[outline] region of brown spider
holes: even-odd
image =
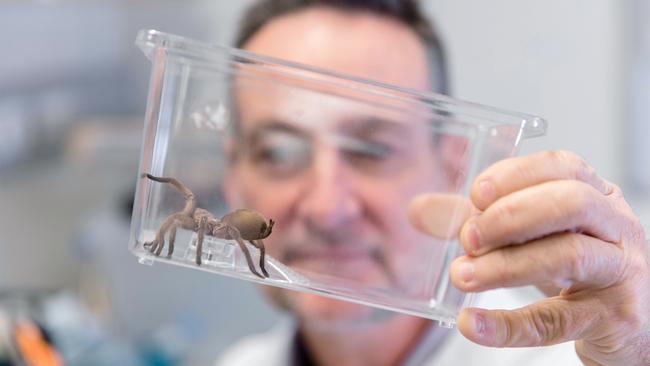
[[[168,258],[173,253],[177,227],[196,232],[198,236],[196,252],[196,264],[201,266],[201,259],[204,236],[208,235],[217,238],[236,241],[245,255],[249,267],[252,273],[262,278],[270,277],[265,268],[265,248],[262,240],[270,235],[274,224],[274,220],[269,220],[268,224],[263,216],[256,211],[249,209],[239,209],[227,214],[220,219],[216,219],[211,213],[204,209],[196,207],[196,201],[193,192],[178,180],[170,177],[158,177],[148,174],[142,175],[156,182],[167,183],[172,185],[184,195],[186,203],[182,211],[172,214],[166,218],[158,231],[154,240],[143,244],[145,248],[149,248],[150,252],[159,257],[164,246],[164,236],[169,230]],[[258,273],[255,268],[249,251],[245,244],[244,239],[260,250],[260,268],[264,276]]]

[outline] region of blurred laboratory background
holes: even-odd
[[[137,173],[150,64],[133,43],[138,30],[151,28],[216,43],[230,44],[242,10],[254,1],[52,0],[30,1],[0,1],[0,248],[0,365],[13,354],[8,339],[41,336],[45,358],[48,343],[57,343],[57,356],[70,365],[209,365],[224,348],[243,335],[269,328],[282,316],[268,306],[250,283],[164,264],[143,266],[128,252],[129,218]],[[650,0],[590,0],[562,1],[504,0],[481,2],[466,0],[431,0],[421,2],[436,23],[447,48],[454,97],[542,116],[550,123],[547,137],[526,142],[522,154],[544,149],[568,149],[579,153],[607,179],[618,183],[650,232],[650,30]]]

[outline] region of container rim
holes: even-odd
[[[547,123],[543,118],[532,115],[466,101],[431,92],[425,92],[368,79],[263,55],[240,49],[199,41],[176,35],[166,33],[151,29],[147,30],[143,29],[138,32],[135,43],[145,54],[151,60],[156,49],[163,49],[178,55],[206,61],[213,61],[210,55],[218,56],[225,54],[230,55],[233,61],[237,63],[255,64],[263,66],[278,66],[282,68],[279,72],[292,77],[309,80],[308,75],[327,77],[327,83],[340,87],[394,98],[405,99],[411,102],[424,104],[429,108],[444,113],[478,118],[482,120],[482,124],[489,128],[502,125],[511,125],[520,128],[518,139],[542,136],[546,133]],[[310,79],[322,83],[322,79]]]

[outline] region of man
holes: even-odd
[[[546,346],[575,340],[575,352],[584,364],[649,365],[650,357],[650,255],[644,231],[616,186],[602,179],[581,159],[570,152],[546,152],[501,161],[479,174],[471,188],[471,201],[477,212],[463,223],[459,239],[468,255],[456,259],[449,270],[453,284],[463,291],[476,292],[496,288],[535,285],[549,297],[516,311],[491,311],[475,308],[465,309],[458,318],[459,331],[470,341],[490,347],[523,347]],[[417,236],[408,227],[405,198],[430,189],[443,191],[454,182],[453,174],[443,179],[431,173],[458,163],[448,152],[462,151],[462,142],[438,141],[442,158],[426,162],[441,165],[433,170],[420,165],[412,169],[382,152],[399,150],[424,159],[431,146],[426,133],[410,127],[401,128],[399,138],[380,131],[380,143],[359,147],[305,133],[301,124],[334,120],[334,128],[325,122],[319,133],[335,130],[366,138],[362,123],[344,123],[352,108],[336,101],[328,110],[304,111],[304,121],[285,122],[284,103],[290,94],[277,89],[257,95],[242,91],[241,80],[235,80],[234,91],[239,116],[229,175],[240,183],[227,185],[227,194],[234,206],[252,207],[279,222],[266,242],[270,254],[288,265],[328,270],[335,260],[344,278],[381,288],[418,274],[399,269],[399,258],[417,253]],[[419,90],[446,92],[443,53],[433,31],[412,1],[266,0],[251,10],[245,17],[237,46],[254,52]],[[296,329],[276,331],[241,342],[223,357],[222,364],[303,364],[336,365],[467,364],[470,352],[481,353],[480,364],[508,364],[506,354],[542,356],[545,350],[528,354],[511,349],[493,353],[459,344],[450,333],[421,318],[377,311],[366,307],[309,294],[264,287],[273,302],[296,316]],[[415,202],[410,205],[411,224],[430,222],[439,215],[440,206]],[[394,189],[390,196],[377,194],[376,186],[384,184]],[[510,364],[534,363],[533,358],[509,358]],[[397,171],[375,165],[378,160]],[[354,240],[356,250],[344,249]],[[313,102],[314,96],[305,98],[305,106]],[[542,365],[554,359],[540,358]],[[417,166],[418,159],[406,159]],[[451,350],[457,354],[440,356]]]

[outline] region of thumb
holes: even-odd
[[[598,317],[597,305],[558,297],[552,297],[519,309],[511,310],[489,310],[474,308],[464,309],[459,316],[458,322],[460,331],[465,337],[474,342],[485,346],[498,347],[529,347],[550,345],[583,338],[595,323]]]

